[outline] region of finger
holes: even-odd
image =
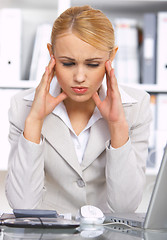
[[[44,73],[42,78],[41,81],[42,86],[47,88],[48,92],[50,88],[50,84],[54,76],[54,69],[55,63],[55,59],[52,57],[48,65],[45,69],[45,73]]]
[[[56,98],[56,100],[57,104],[58,104],[64,100],[68,97],[66,93],[64,92],[60,93]]]
[[[114,70],[111,65],[111,61],[110,60],[106,62],[107,79],[107,89],[111,89],[114,90],[115,88],[115,91],[118,87],[117,84],[117,80],[115,76]]]
[[[111,90],[111,81],[109,76],[106,76],[106,78],[107,90]]]
[[[111,61],[108,60],[105,65],[106,67],[106,77],[107,89],[111,89],[111,73],[110,75],[111,69]]]
[[[113,67],[110,72],[111,80],[111,85],[113,90],[118,90],[118,85],[116,77],[114,71]]]
[[[51,80],[54,72],[55,60],[52,58],[49,63],[48,66],[45,67],[45,71],[42,77],[41,82],[48,82],[50,77],[51,77]]]
[[[49,73],[52,71],[55,65],[56,61],[53,55],[51,55],[51,57],[50,61],[48,65],[49,71]]]
[[[112,68],[111,61],[109,59],[108,62],[107,60],[105,65],[108,77],[110,77],[110,72]]]
[[[51,56],[51,59],[47,67],[46,66],[47,72],[48,82],[50,83],[51,82],[54,75],[54,72],[56,61],[54,57],[55,56]]]
[[[52,111],[57,105],[68,97],[66,93],[64,92],[60,93],[57,97],[54,97],[50,95],[48,95],[48,100],[49,98],[51,99],[47,101],[51,102],[49,104],[50,108],[51,106]]]
[[[101,100],[97,92],[93,94],[92,98],[94,101],[97,107],[99,107],[102,101]]]
[[[111,81],[112,95],[111,93],[112,97],[116,98],[114,97],[116,97],[120,99],[121,102],[121,95],[120,94],[118,85],[117,80],[115,76],[114,69],[111,69],[110,73],[111,77]]]

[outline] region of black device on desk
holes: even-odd
[[[10,227],[25,228],[62,228],[75,228],[79,226],[81,224],[78,222],[73,220],[69,220],[61,218],[45,218],[47,217],[42,218],[42,217],[37,218],[33,217],[35,218],[22,218],[8,219],[4,220],[3,225]]]
[[[72,220],[65,219],[61,216],[54,210],[48,210],[30,209],[14,209],[13,212],[15,214],[6,214],[2,215],[1,220],[1,225],[4,225],[9,227],[28,228],[75,228],[79,226],[80,222]]]
[[[44,217],[51,218],[55,218],[59,217],[59,215],[56,210],[49,210],[33,209],[13,209],[13,212],[16,218],[20,218],[33,217],[37,218],[41,217],[46,218]]]

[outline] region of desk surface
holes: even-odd
[[[108,240],[141,240],[139,239],[148,240],[166,240],[167,238],[167,232],[154,232],[156,231],[148,232],[136,231],[128,229],[122,229],[119,227],[118,229],[114,229],[110,227],[100,227],[93,228],[93,227],[85,229],[46,229],[24,228],[17,228],[5,227],[1,227],[0,238],[0,240],[25,240],[23,239],[29,240],[27,239],[34,240],[44,240],[67,239],[78,240],[87,239]]]

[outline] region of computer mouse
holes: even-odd
[[[82,206],[80,209],[79,216],[80,214],[80,220],[81,224],[102,224],[104,222],[105,218],[105,217],[102,211],[98,208],[94,206],[90,205],[84,205],[86,206]]]

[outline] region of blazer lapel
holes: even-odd
[[[46,118],[43,125],[42,132],[43,135],[47,140],[55,149],[70,166],[82,177],[82,171],[90,165],[105,149],[105,145],[106,141],[110,139],[110,136],[107,123],[104,119],[100,119],[91,127],[89,140],[87,146],[81,166],[79,163],[76,154],[72,139],[68,128],[61,119],[54,114],[50,113]],[[130,108],[134,102],[135,104],[137,101],[131,97],[120,87],[120,90],[122,101],[124,108],[125,114],[128,121],[129,110],[129,106]],[[23,98],[28,101],[28,106],[31,106],[34,98],[35,91],[33,90],[28,95]],[[103,89],[103,97],[105,97],[105,90]]]
[[[102,118],[101,117],[91,128],[90,135],[88,143],[84,156],[82,164],[81,163],[82,170],[86,169],[105,149],[106,148],[105,143],[106,145],[106,141],[110,140],[110,135],[107,122]],[[124,103],[123,105],[126,119],[127,119],[129,127],[132,125],[131,120],[129,117],[129,113],[131,110],[132,105],[133,107],[133,103]]]
[[[42,132],[43,137],[47,139],[47,140],[63,158],[82,178],[82,170],[77,158],[75,151],[75,150],[71,137],[70,132],[68,128],[60,118],[56,116],[52,113],[53,114],[49,114],[45,120],[43,125]]]
[[[86,169],[105,149],[106,146],[105,145],[106,141],[110,139],[110,136],[107,123],[104,119],[100,118],[91,128],[90,135],[88,143],[84,156],[82,164],[81,163],[82,170]]]

